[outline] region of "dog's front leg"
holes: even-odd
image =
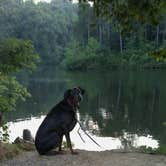
[[[66,154],[66,153],[63,149],[62,151],[62,147],[63,135],[61,135],[60,138],[60,140],[58,148],[58,153],[61,154]]]
[[[78,153],[73,151],[71,142],[70,135],[71,134],[67,133],[65,135],[67,143],[67,146],[70,148],[71,154],[78,154]]]
[[[62,150],[62,146],[63,136],[64,135],[60,136],[59,148],[59,152],[63,151]]]

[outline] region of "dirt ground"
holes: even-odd
[[[98,152],[94,152],[79,150],[76,151],[80,153],[76,155],[72,155],[68,152],[65,154],[61,154],[49,156],[39,156],[37,152],[36,151],[26,152],[25,152],[10,160],[8,160],[0,161],[0,166],[166,166],[166,156],[162,155],[153,155],[141,153],[131,152],[114,152],[110,151]]]

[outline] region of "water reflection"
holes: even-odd
[[[99,151],[117,149],[127,149],[127,150],[132,147],[147,146],[154,147],[152,148],[156,148],[158,147],[158,143],[155,139],[154,141],[151,136],[143,137],[144,136],[139,137],[136,133],[131,135],[125,132],[124,132],[123,136],[115,138],[116,137],[103,137],[92,134],[89,130],[88,133],[101,147],[97,146],[90,138],[81,130],[79,131],[81,135],[82,138],[84,139],[85,143],[82,141],[78,133],[78,129],[80,128],[78,122],[74,129],[71,133],[71,139],[74,145],[75,150],[76,149],[82,149],[92,151]],[[29,119],[27,119],[23,121],[12,122],[8,122],[10,137],[10,141],[13,142],[18,136],[22,138],[23,129],[27,129],[31,130],[32,134],[33,138],[34,137],[39,126],[43,120],[45,116],[41,116],[40,118],[33,117]],[[95,127],[97,125],[91,121],[90,123],[89,121],[90,127],[95,128],[95,130],[99,130]]]
[[[79,113],[81,121],[85,129],[91,133],[100,144],[108,144],[106,148],[117,148],[135,146],[139,146],[145,143],[149,146],[154,147],[158,147],[158,139],[161,144],[166,144],[166,129],[161,124],[166,121],[166,110],[165,112],[166,104],[165,102],[166,98],[166,88],[165,84],[166,82],[165,71],[114,71],[105,73],[103,72],[71,72],[57,71],[52,67],[48,67],[46,68],[41,68],[34,74],[30,76],[25,74],[18,76],[22,83],[26,85],[32,94],[33,97],[25,103],[20,103],[17,109],[17,111],[7,115],[8,121],[14,121],[18,119],[22,119],[31,118],[31,126],[37,126],[34,122],[39,120],[35,119],[34,121],[31,117],[41,117],[41,115],[45,115],[52,106],[62,99],[65,89],[79,85],[86,89],[86,96],[83,102]],[[79,145],[79,148],[83,147],[84,148],[94,146],[92,142],[88,144],[91,141],[86,141],[86,145]],[[73,134],[75,146],[79,142]],[[10,126],[15,126],[12,122]],[[19,124],[24,122],[15,122]],[[28,128],[29,124],[24,127]]]

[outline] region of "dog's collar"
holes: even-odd
[[[67,102],[70,107],[72,107],[73,110],[77,110],[78,108],[79,107],[75,106],[75,102],[74,104],[73,101],[69,99],[67,99]]]

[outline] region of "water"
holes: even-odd
[[[62,99],[65,90],[74,86],[80,86],[87,90],[84,100],[81,104],[81,108],[77,114],[79,120],[90,135],[95,141],[101,145],[102,149],[96,145],[80,130],[80,132],[85,142],[84,144],[77,133],[79,126],[77,125],[71,133],[71,138],[73,143],[77,149],[96,150],[105,150],[145,146],[155,148],[162,144],[166,144],[166,129],[163,125],[163,122],[166,122],[166,76],[166,71],[129,71],[89,72],[67,72],[56,70],[53,66],[40,68],[32,75],[24,74],[20,75],[19,79],[23,84],[27,86],[33,97],[29,99],[24,103],[19,103],[17,110],[6,115],[7,116],[10,133],[10,141],[12,141],[18,136],[22,136],[22,130],[26,128],[30,129],[34,137],[36,131],[49,109]]]

